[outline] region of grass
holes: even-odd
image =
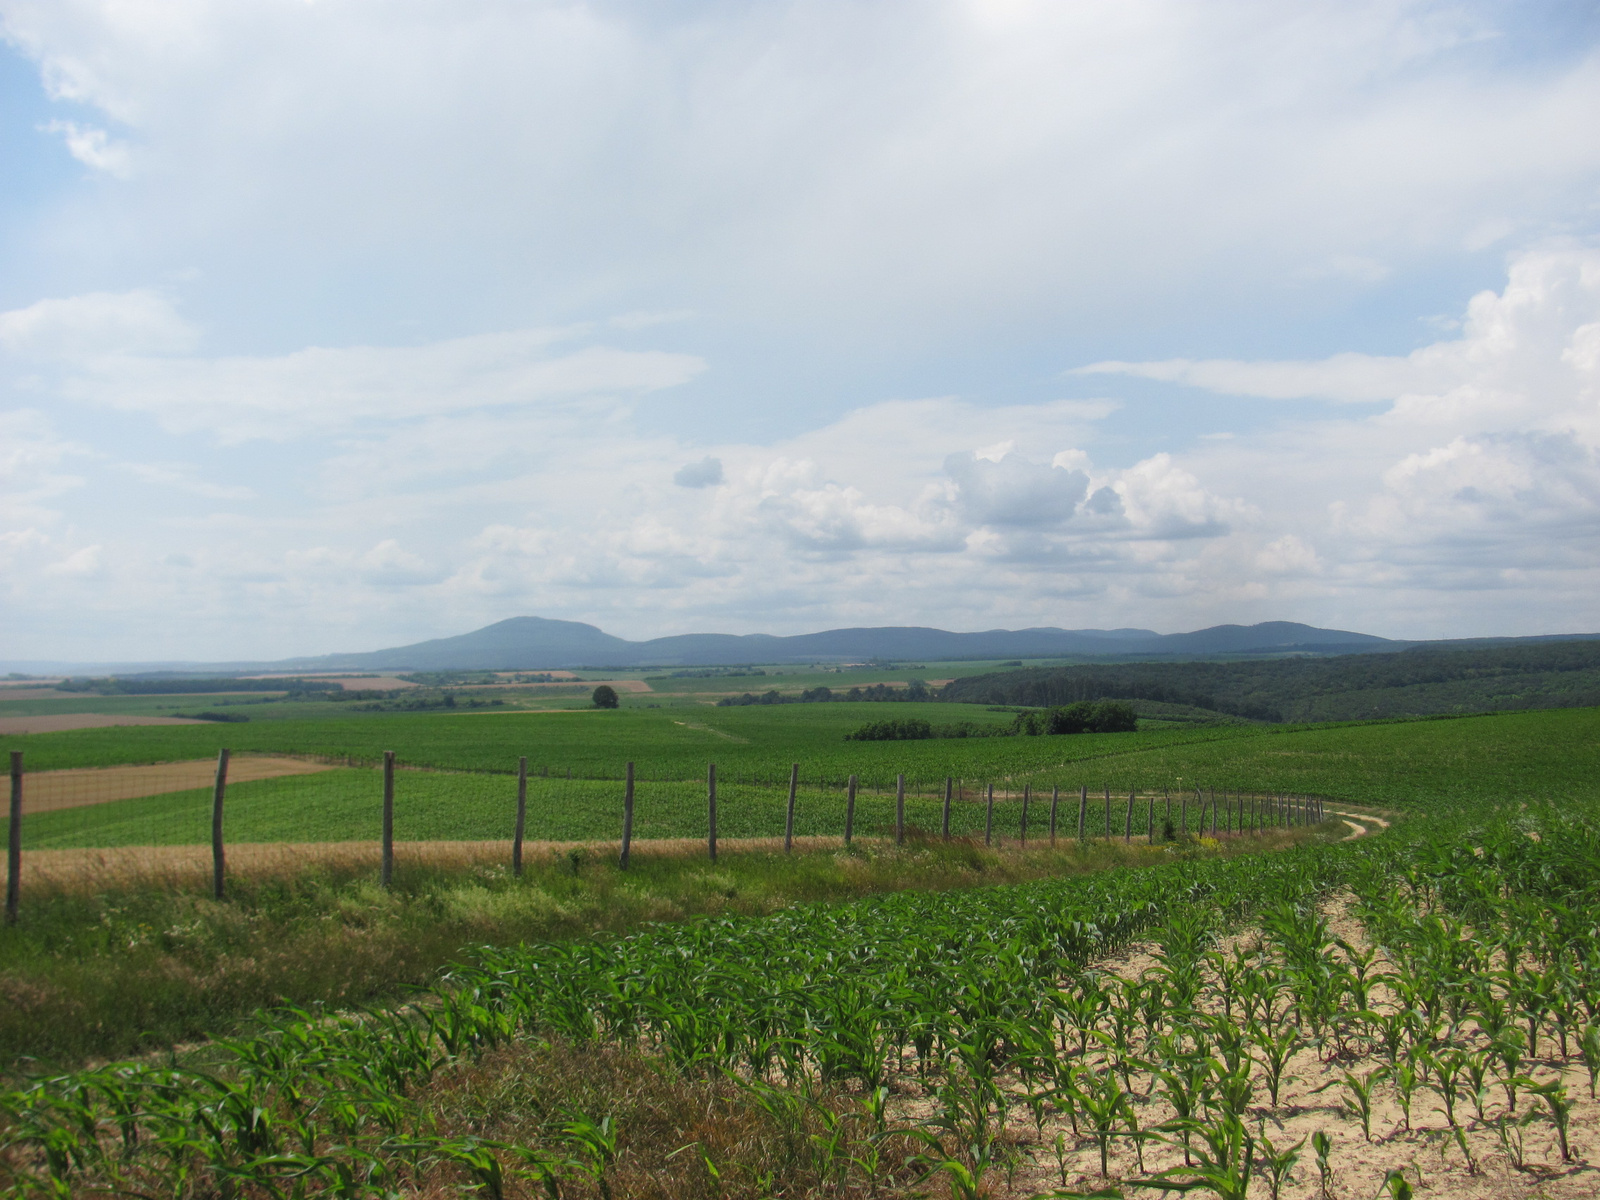
[[[991,851],[968,841],[938,842],[918,838],[903,847],[863,840],[851,848],[790,855],[761,850],[724,852],[715,865],[683,849],[636,848],[631,869],[622,873],[610,855],[578,846],[532,853],[519,880],[500,862],[430,860],[424,855],[401,855],[392,890],[377,886],[370,847],[317,859],[262,859],[259,866],[231,872],[227,900],[211,900],[203,872],[139,878],[69,877],[29,890],[18,926],[0,929],[0,1061],[11,1063],[21,1055],[59,1063],[136,1052],[238,1028],[253,1009],[281,1004],[346,1006],[382,1001],[427,981],[473,946],[617,934],[651,922],[733,913],[765,913],[802,901],[844,899],[898,890],[963,888],[1171,860],[1163,848],[1117,842]],[[1295,837],[1280,833],[1196,852],[1226,855],[1271,850]]]
[[[1077,789],[1090,789],[1089,828],[1099,832],[1106,786],[1114,793],[1113,830],[1122,829],[1121,805],[1129,789],[1191,795],[1194,788],[1309,793],[1394,809],[1445,812],[1536,797],[1571,801],[1600,793],[1600,709],[1547,710],[1467,718],[1293,728],[1239,726],[1120,734],[848,744],[832,738],[851,721],[833,709],[883,710],[881,705],[821,705],[718,711],[719,724],[690,727],[652,713],[562,714],[385,720],[387,733],[412,732],[412,753],[457,771],[405,770],[397,775],[396,836],[403,841],[508,839],[514,818],[515,786],[510,775],[459,770],[464,763],[512,765],[519,742],[495,740],[535,730],[546,746],[556,741],[594,766],[605,737],[619,738],[614,752],[640,756],[635,833],[640,839],[705,836],[705,762],[719,763],[719,828],[724,837],[758,837],[782,834],[789,762],[803,764],[796,828],[801,835],[838,835],[844,830],[844,775],[859,773],[858,830],[880,832],[893,821],[894,775],[908,774],[907,820],[924,829],[939,829],[943,777],[956,776],[967,800],[954,806],[953,829],[966,835],[983,831],[982,786],[990,780],[1002,788],[995,828],[1008,836],[1019,827],[1021,787],[1031,785],[1040,803],[1029,823],[1040,831],[1051,787],[1070,797],[1062,819],[1075,828]],[[379,836],[381,785],[373,769],[348,768],[231,786],[228,795],[226,834],[234,843],[370,840]],[[210,841],[210,790],[199,789],[28,816],[24,848],[185,844]],[[619,837],[623,787],[615,780],[539,776],[536,770],[529,787],[528,836],[558,841]],[[28,761],[68,765],[120,756],[195,753],[166,735],[190,732],[178,727],[33,735]],[[316,744],[290,739],[234,739],[236,749],[314,749]],[[348,740],[320,744],[327,753],[371,750]],[[357,723],[340,721],[317,735],[329,739]]]

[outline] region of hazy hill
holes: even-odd
[[[1165,635],[1142,629],[1076,630],[1045,628],[958,633],[923,627],[848,628],[795,636],[687,634],[630,643],[584,623],[518,616],[463,635],[372,652],[287,660],[271,666],[291,670],[528,669],[572,667],[718,665],[860,661],[871,659],[959,659],[1126,655],[1185,655],[1231,653],[1342,653],[1403,645],[1373,636],[1285,622],[1269,622],[1251,626],[1225,625],[1188,633]]]

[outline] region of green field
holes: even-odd
[[[208,756],[219,748],[318,755],[370,763],[394,747],[404,765],[434,768],[398,772],[395,831],[399,840],[472,840],[509,838],[513,820],[515,755],[530,757],[528,837],[549,840],[610,839],[620,835],[623,762],[637,762],[636,837],[703,837],[707,762],[719,764],[719,833],[728,837],[781,835],[790,763],[802,764],[796,832],[837,835],[844,829],[844,779],[859,775],[858,831],[880,833],[892,822],[894,777],[907,775],[909,823],[937,830],[944,778],[955,777],[964,800],[955,806],[955,831],[983,831],[982,789],[992,782],[1001,792],[995,825],[1009,837],[1020,827],[1020,791],[1102,794],[1109,787],[1119,809],[1129,789],[1191,795],[1194,789],[1314,794],[1366,805],[1438,813],[1533,800],[1585,801],[1600,793],[1600,709],[1554,710],[1455,719],[1296,728],[1245,726],[1164,729],[1139,733],[861,743],[843,741],[843,734],[883,706],[833,704],[713,710],[690,722],[666,710],[461,716],[389,716],[317,724],[288,722],[230,727],[131,727],[12,738],[31,769],[182,760]],[[372,767],[234,785],[228,792],[229,841],[336,841],[377,838],[382,782]],[[23,844],[29,848],[203,843],[209,840],[210,792],[201,789],[40,814],[27,821]],[[1103,800],[1090,805],[1091,833],[1104,823]],[[910,714],[950,706],[902,705]],[[1136,809],[1135,830],[1143,831],[1147,809]]]

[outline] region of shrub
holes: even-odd
[[[1119,732],[1133,732],[1137,730],[1137,715],[1132,705],[1126,702],[1108,700],[1096,704],[1089,723],[1089,731],[1098,733]]]
[[[1065,734],[1087,732],[1129,732],[1137,730],[1137,715],[1132,705],[1123,701],[1102,701],[1098,703],[1082,701],[1052,709],[1044,716],[1045,732],[1052,734]]]
[[[595,707],[601,709],[615,709],[619,707],[619,698],[617,693],[611,686],[603,684],[596,687],[592,694],[592,702]]]
[[[912,718],[908,719],[888,720],[869,723],[846,736],[846,740],[918,740],[933,737],[931,724],[925,720]]]

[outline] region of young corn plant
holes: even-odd
[[[1298,1027],[1286,1024],[1282,1029],[1274,1030],[1260,1022],[1252,1021],[1247,1024],[1247,1031],[1256,1053],[1256,1060],[1262,1067],[1272,1106],[1277,1108],[1282,1084],[1295,1076],[1285,1076],[1284,1070],[1302,1045]]]
[[[1260,1165],[1265,1168],[1272,1200],[1279,1200],[1284,1185],[1291,1180],[1293,1170],[1300,1158],[1307,1139],[1303,1138],[1292,1145],[1280,1148],[1275,1145],[1266,1133],[1264,1120],[1258,1127],[1258,1145],[1260,1152]]]
[[[1574,1103],[1571,1099],[1566,1088],[1559,1079],[1552,1080],[1541,1083],[1524,1076],[1519,1082],[1523,1089],[1543,1102],[1557,1134],[1561,1157],[1564,1162],[1573,1160],[1569,1143],[1569,1126]]]
[[[1190,1166],[1168,1168],[1147,1179],[1134,1181],[1134,1186],[1184,1193],[1200,1189],[1208,1190],[1220,1200],[1247,1200],[1254,1169],[1255,1143],[1244,1123],[1235,1115],[1224,1114],[1213,1121],[1170,1122],[1161,1127],[1168,1132],[1186,1132],[1194,1135],[1194,1163]]]
[[[1332,1194],[1332,1185],[1333,1175],[1330,1163],[1332,1140],[1325,1131],[1317,1130],[1311,1136],[1311,1142],[1316,1156],[1319,1175],[1319,1194],[1322,1200],[1329,1200]]]
[[[1345,1113],[1360,1120],[1365,1140],[1371,1143],[1371,1122],[1373,1114],[1373,1100],[1376,1087],[1388,1074],[1388,1068],[1380,1067],[1362,1074],[1344,1070],[1340,1078],[1315,1090],[1319,1092],[1329,1087],[1341,1086],[1345,1089],[1340,1098]]]

